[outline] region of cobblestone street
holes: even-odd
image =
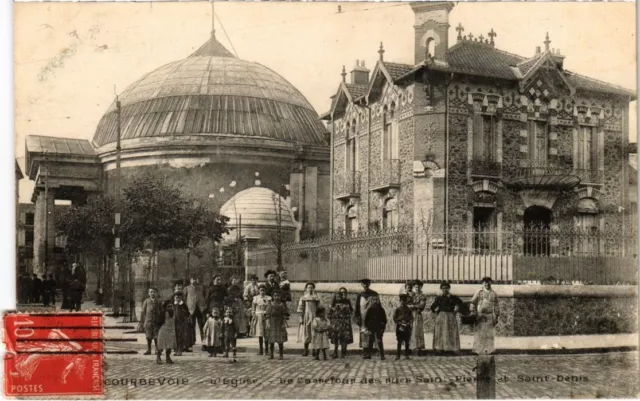
[[[270,361],[252,354],[239,354],[238,363],[232,364],[221,358],[212,359],[203,354],[174,357],[175,365],[156,365],[153,357],[139,355],[129,356],[108,356],[106,360],[105,388],[108,398],[155,399],[228,399],[273,398],[304,399],[312,398],[335,399],[353,398],[362,399],[404,399],[475,398],[475,358],[470,356],[456,357],[427,357],[398,361],[388,357],[386,361],[361,359],[355,356],[337,360],[319,361],[295,355],[286,355],[283,361]],[[640,392],[638,384],[638,352],[602,354],[532,356],[522,355],[496,356],[497,383],[496,390],[497,398],[606,398],[637,397]]]

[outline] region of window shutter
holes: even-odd
[[[399,137],[398,122],[394,120],[391,124],[391,159],[399,159]]]
[[[475,113],[473,117],[473,147],[474,151],[473,158],[477,160],[483,159],[484,156],[483,151],[484,144],[483,133],[483,119],[481,114]]]
[[[598,159],[599,145],[598,136],[595,128],[589,128],[588,134],[590,137],[591,145],[590,149],[590,154],[585,156],[591,158],[590,168],[593,172],[598,170]]]

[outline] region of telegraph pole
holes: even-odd
[[[114,184],[115,190],[115,198],[114,233],[114,267],[112,276],[112,280],[114,283],[112,286],[112,304],[115,310],[117,301],[116,296],[116,292],[117,280],[115,276],[115,265],[120,266],[119,260],[120,242],[121,207],[120,180],[121,134],[121,104],[117,95],[116,96],[117,135],[116,148],[116,167]],[[118,269],[118,275],[120,275],[120,269]]]

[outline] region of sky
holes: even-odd
[[[204,2],[183,3],[14,3],[14,20],[15,149],[19,162],[23,162],[25,136],[33,134],[91,140],[99,121],[118,93],[145,74],[167,63],[186,57],[208,39],[211,31],[211,4]],[[380,42],[384,42],[385,60],[413,65],[414,21],[413,13],[408,3],[294,3],[223,2],[215,4],[217,39],[242,59],[258,62],[274,70],[298,88],[319,114],[328,110],[331,96],[337,89],[343,64],[349,71],[362,59],[371,70],[377,61]],[[565,57],[565,69],[634,90],[636,86],[636,16],[634,3],[474,3],[457,3],[450,15],[449,44],[455,44],[457,33],[454,28],[461,22],[465,34],[486,35],[492,28],[498,35],[495,40],[497,48],[523,56],[533,56],[536,46],[543,46],[545,33],[549,32],[552,48],[558,48]],[[636,142],[636,101],[630,104],[630,140]],[[29,202],[33,184],[23,179],[20,184],[20,202]]]

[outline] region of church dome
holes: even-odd
[[[226,49],[213,37],[188,58],[169,63],[147,74],[129,86],[119,97],[121,104],[121,139],[185,136],[230,136],[259,137],[304,144],[326,145],[324,138],[325,128],[314,109],[305,98],[292,84],[270,69],[260,64],[239,59]],[[93,140],[94,145],[99,147],[117,140],[117,115],[115,101],[99,122]]]
[[[242,235],[251,233],[255,230],[273,230],[277,228],[278,217],[280,220],[280,226],[281,230],[289,232],[295,231],[297,227],[293,214],[287,200],[283,199],[278,200],[279,195],[270,189],[262,187],[253,187],[244,190],[236,194],[223,205],[220,210],[220,214],[226,216],[230,219],[228,223],[229,227],[237,228],[241,222]],[[226,236],[231,237],[236,235],[234,231]],[[278,216],[278,207],[282,208]]]

